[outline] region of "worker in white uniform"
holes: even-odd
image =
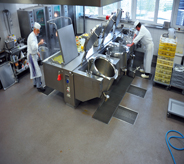
[[[143,69],[140,69],[140,73],[141,72],[145,73],[140,75],[142,76],[140,77],[145,78],[149,78],[149,76],[151,72],[151,65],[153,56],[154,46],[153,40],[151,35],[150,33],[144,25],[141,25],[141,24],[137,19],[134,24],[134,26],[136,29],[137,30],[134,35],[132,44],[128,44],[126,45],[130,47],[133,46],[135,44],[137,44],[140,39],[141,41],[141,43],[146,47],[144,57],[143,65]]]
[[[28,50],[27,57],[28,61],[30,70],[30,79],[33,79],[33,84],[35,88],[36,86],[39,92],[42,92],[46,89],[42,87],[41,77],[42,75],[40,68],[38,64],[38,55],[40,58],[40,52],[39,54],[38,49],[39,45],[43,44],[44,42],[42,39],[38,44],[37,37],[40,32],[40,29],[41,25],[39,23],[35,22],[33,31],[29,34],[27,41],[27,52]]]

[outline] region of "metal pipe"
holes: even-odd
[[[83,31],[85,34],[85,6],[83,6]]]
[[[65,18],[70,20],[70,21],[72,25],[72,19],[69,17],[63,16],[59,16],[61,17],[58,17],[54,19],[47,21],[47,23],[51,23],[49,22],[56,20],[60,18]]]

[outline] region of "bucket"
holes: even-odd
[[[42,61],[49,57],[49,49],[48,48],[44,46],[40,46],[38,50],[40,52],[40,56]]]
[[[168,30],[169,34],[169,38],[170,38],[174,39],[175,35],[175,29],[173,28],[169,28]]]

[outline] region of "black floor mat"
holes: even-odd
[[[110,95],[110,98],[106,101],[103,102],[98,108],[92,117],[98,120],[107,124],[108,124],[111,119],[113,115],[116,110],[116,109],[124,96],[128,88],[132,82],[133,80],[133,78],[127,76],[123,76],[119,81],[119,82],[112,86],[112,89],[109,95]]]
[[[141,76],[141,74],[145,74],[139,71],[136,71],[136,76],[143,78]],[[145,79],[150,80],[152,80],[152,76],[153,77],[151,73],[149,76],[149,78],[145,78]]]
[[[131,124],[134,124],[138,114],[137,112],[133,111],[121,106],[118,106],[118,108],[115,113],[114,116],[115,117],[122,120],[127,122]]]
[[[44,93],[43,91],[42,93],[46,95],[49,95],[54,89],[51,88],[47,86],[46,85]]]
[[[127,92],[138,96],[144,98],[145,94],[146,94],[146,90],[142,88],[137,87],[132,85],[130,85],[130,86],[127,91]]]

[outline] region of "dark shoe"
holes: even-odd
[[[36,89],[40,92],[44,92],[45,90],[45,88],[41,87],[42,88],[38,88]]]
[[[36,87],[36,85],[32,85],[35,87]],[[41,84],[42,86],[42,81]]]

